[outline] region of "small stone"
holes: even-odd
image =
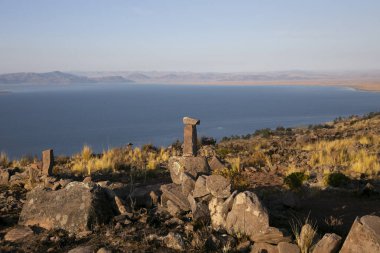
[[[107,249],[108,248],[103,247],[99,249],[98,249],[97,253],[112,253],[112,251]]]
[[[166,246],[167,247],[176,250],[180,251],[184,251],[185,249],[185,244],[183,239],[181,235],[177,233],[171,232],[164,238],[164,242]]]
[[[254,243],[254,244],[251,250],[251,253],[279,253],[277,246],[266,243]]]
[[[183,124],[188,125],[198,125],[200,124],[200,120],[198,119],[188,117],[184,117],[183,120]]]
[[[33,231],[33,230],[26,226],[16,226],[16,227],[12,229],[8,232],[5,234],[4,239],[7,241],[15,242],[20,240],[24,239],[24,238],[34,234]]]
[[[127,213],[127,210],[121,199],[117,196],[115,196],[114,199],[117,207],[120,213],[120,214],[124,214]]]
[[[230,181],[226,178],[220,175],[211,175],[207,177],[206,182],[206,187],[207,189],[214,197],[219,198],[228,198],[231,194],[231,185]]]
[[[278,247],[278,252],[281,253],[300,253],[300,251],[299,247],[295,244],[294,244],[287,242],[280,242],[277,247]],[[314,253],[314,251],[312,252]]]
[[[92,182],[92,178],[89,176],[87,177],[85,177],[82,182],[84,183],[88,183]]]
[[[285,236],[283,232],[279,229],[274,227],[269,227],[267,230],[262,233],[256,233],[250,237],[251,240],[255,242],[264,242],[272,244],[278,244],[281,242],[289,242],[291,241],[291,237],[289,236]]]
[[[81,246],[77,247],[67,252],[69,253],[93,253],[94,251],[93,247],[91,246]]]
[[[242,253],[248,253],[250,250],[251,246],[251,242],[249,241],[244,241],[246,242],[242,242],[237,245],[236,250],[237,252]]]

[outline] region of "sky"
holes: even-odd
[[[344,70],[361,70],[380,69],[380,0],[166,0],[0,0],[0,73],[19,72],[76,71],[182,71],[205,72],[252,72],[290,70],[325,70],[329,71]]]

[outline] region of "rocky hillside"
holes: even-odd
[[[0,155],[0,252],[227,252],[332,252],[379,252],[380,248],[380,114],[372,113],[362,117],[354,116],[329,123],[301,128],[264,129],[248,135],[227,137],[217,143],[212,137],[203,137],[197,140],[197,128],[201,121],[185,117],[184,143],[177,142],[167,148],[157,148],[151,145],[135,148],[130,145],[96,154],[86,145],[80,154],[71,157],[54,157],[53,150],[44,150],[42,160],[27,157],[11,162],[4,153]]]

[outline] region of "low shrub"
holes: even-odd
[[[325,184],[334,187],[338,187],[346,185],[350,180],[347,176],[342,173],[338,172],[334,172],[336,173],[332,173],[325,176]]]
[[[303,172],[294,172],[285,177],[284,182],[284,184],[288,186],[291,189],[297,189],[301,187],[304,181],[308,179],[308,176]]]

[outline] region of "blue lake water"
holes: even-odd
[[[84,144],[90,144],[97,153],[108,148],[124,145],[129,142],[139,145],[150,143],[159,146],[168,146],[177,139],[182,139],[182,116],[191,116],[201,119],[201,124],[198,128],[199,136],[211,136],[218,139],[224,136],[252,133],[257,129],[281,126],[288,127],[330,121],[339,116],[359,115],[374,111],[380,111],[380,93],[363,92],[345,88],[327,87],[273,86],[237,87],[215,86],[130,85],[107,85],[85,86],[80,85],[76,87],[54,88],[47,89],[39,87],[27,89],[15,89],[10,93],[0,94],[0,151],[4,151],[13,158],[28,155],[40,154],[43,149],[53,148],[56,154],[72,154],[78,152]]]

